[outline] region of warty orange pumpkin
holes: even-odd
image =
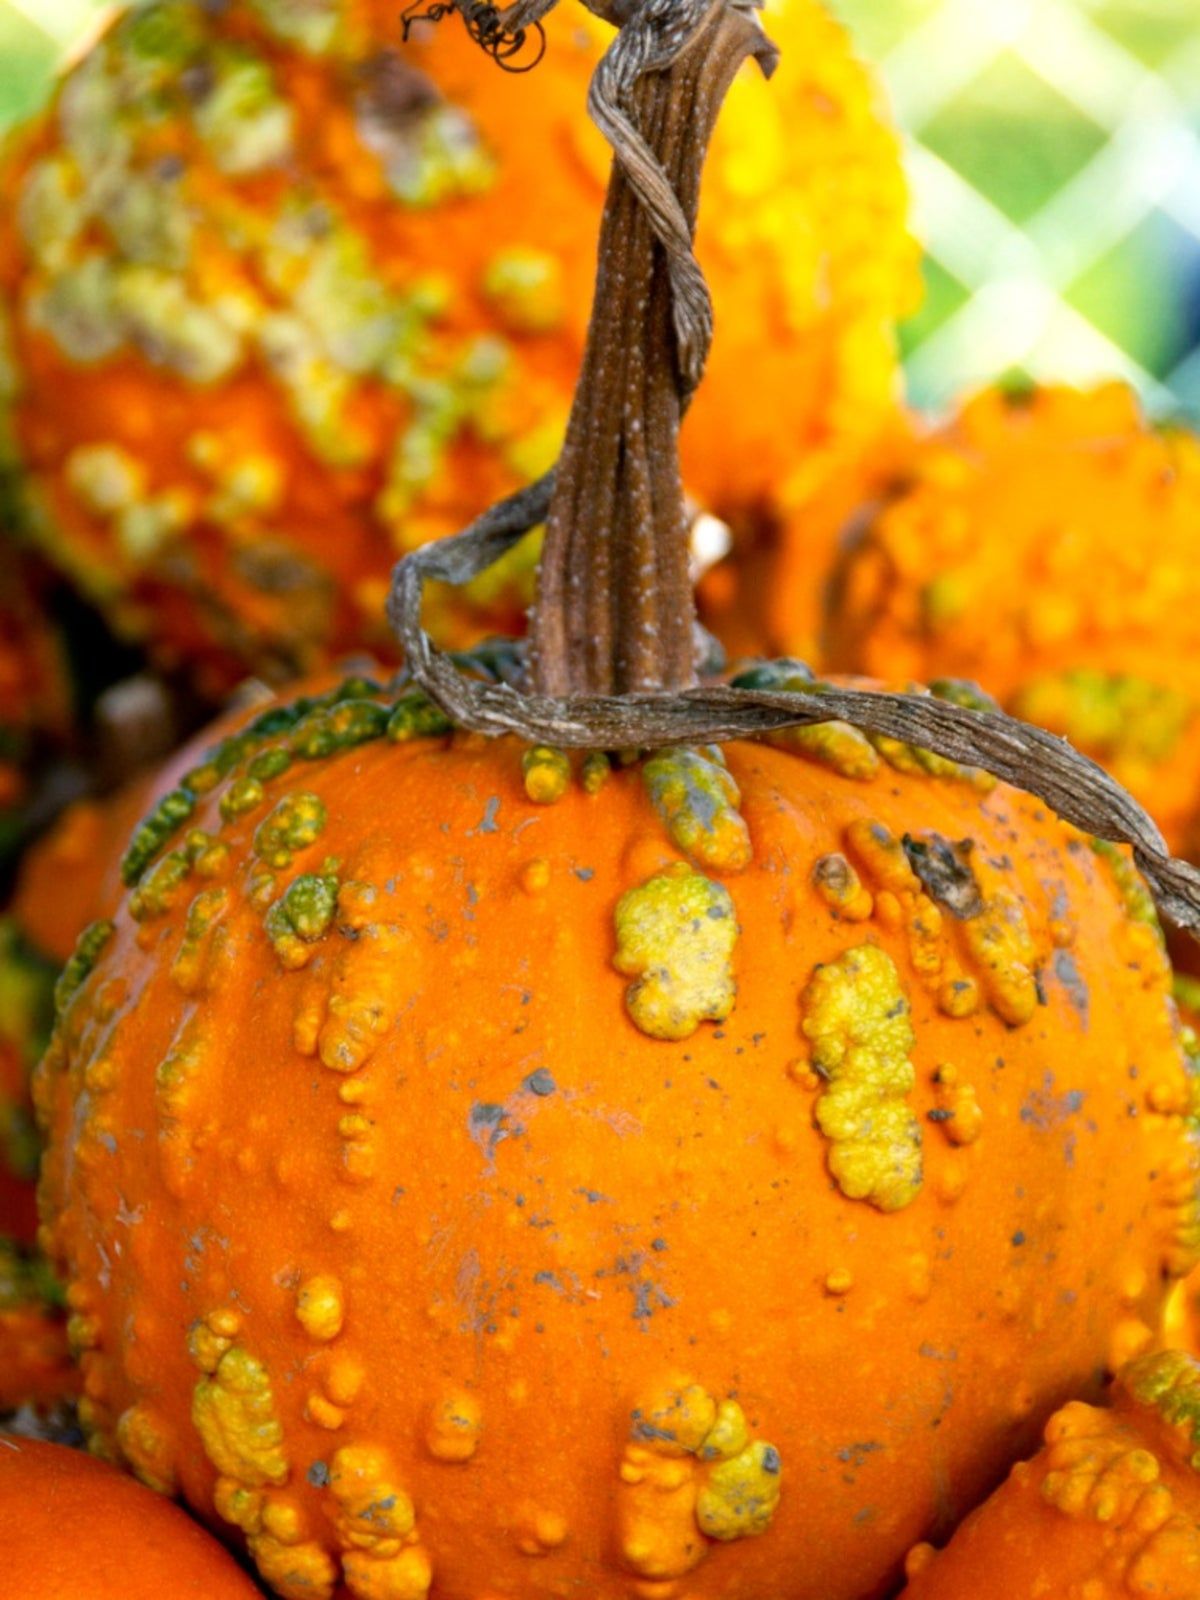
[[[1086,1391],[1150,1339],[1168,1279],[1190,1269],[1200,1237],[1187,1075],[1154,911],[1126,857],[1059,824],[1041,804],[929,753],[829,723],[760,743],[579,756],[459,729],[411,683],[359,683],[258,718],[166,795],[130,841],[123,906],[86,932],[61,981],[57,1032],[34,1080],[38,1113],[50,1141],[41,1181],[44,1246],[65,1271],[91,1445],[223,1522],[281,1596],[489,1600],[585,1592],[602,1600],[733,1600],[783,1591],[800,1600],[864,1600],[897,1582],[904,1550],[986,1492],[1065,1394]],[[704,297],[686,248],[708,128],[737,64],[764,49],[750,10],[668,3],[626,20],[597,95],[610,114],[614,78],[631,121],[602,222],[597,309],[547,520],[529,668],[536,700],[628,705],[628,690],[687,687],[695,668],[676,430],[703,353]],[[645,129],[674,201],[651,215],[634,155]],[[803,668],[790,663],[753,669],[752,686],[806,684]],[[522,661],[516,650],[478,657],[474,672],[512,679]]]
[[[436,1576],[439,1594],[552,1593],[568,1577],[605,1596],[685,1579],[686,1594],[760,1594],[803,1566],[799,1597],[874,1593],[903,1549],[948,1510],[963,1511],[1024,1444],[1052,1401],[1149,1340],[1164,1279],[1193,1261],[1195,1175],[1165,962],[1152,929],[1129,915],[1109,861],[1016,793],[879,767],[873,780],[844,775],[790,750],[731,746],[727,765],[683,752],[611,774],[597,795],[572,782],[554,806],[529,800],[519,749],[460,735],[393,742],[427,712],[369,694],[282,724],[203,798],[176,790],[164,810],[191,812],[173,838],[157,823],[134,843],[138,882],[115,919],[88,934],[67,981],[83,979],[38,1075],[37,1101],[52,1143],[43,1178],[46,1247],[66,1272],[93,1443],[243,1528],[269,1582],[302,1559],[310,1593],[330,1592],[341,1561],[352,1593]],[[939,899],[939,866],[952,863],[981,905],[965,923]],[[747,1496],[767,1502],[776,1459],[795,1486],[772,1517],[738,1519]],[[367,1509],[393,1496],[397,1515],[364,1528]]]
[[[1086,1596],[1088,1600],[1119,1600],[1152,1595],[1157,1600],[1194,1600],[1200,1593],[1200,1434],[1200,1361],[1179,1351],[1167,1351],[1135,1359],[1118,1377],[1109,1405],[1102,1408],[1073,1400],[1047,1423],[1044,1447],[1034,1459],[1016,1465],[1003,1487],[965,1521],[943,1553],[924,1545],[910,1554],[910,1580],[902,1600],[975,1600],[982,1595],[1003,1595],[1006,1600],[1039,1600],[1046,1596]]]
[[[892,493],[871,512],[833,581],[826,623],[827,660],[833,668],[902,681],[950,673],[975,679],[1015,714],[1062,734],[1105,766],[1146,804],[1177,847],[1200,803],[1200,573],[1195,560],[1195,530],[1200,517],[1200,445],[1184,431],[1149,428],[1130,389],[1114,383],[1088,393],[1053,387],[1014,392],[989,391],[967,403],[953,421],[911,451]]]
[[[180,1510],[81,1451],[0,1433],[0,1515],[6,1528],[4,1589],[9,1600],[145,1600],[254,1600],[259,1591],[218,1544]]]
[[[0,283],[11,308],[11,420],[32,532],[125,636],[147,641],[164,664],[188,663],[215,694],[248,665],[277,677],[308,669],[350,644],[389,644],[379,621],[388,572],[397,553],[457,527],[478,505],[552,462],[585,335],[595,212],[607,165],[601,140],[573,116],[599,52],[600,25],[580,11],[575,29],[552,38],[532,97],[482,55],[458,24],[432,48],[421,29],[400,53],[397,5],[207,7],[196,0],[153,0],[122,15],[66,73],[49,111],[17,140],[2,182],[16,200],[0,221]],[[750,78],[739,84],[713,160],[714,204],[700,244],[730,308],[712,359],[731,392],[753,356],[761,405],[729,408],[701,399],[684,444],[694,492],[734,524],[779,481],[780,438],[833,465],[871,436],[895,403],[894,317],[912,301],[916,276],[896,140],[879,115],[872,83],[817,0],[784,0],[777,18],[791,48],[775,100]],[[440,630],[452,638],[519,623],[530,595],[531,561],[521,557],[445,609]]]
[[[26,1248],[36,1235],[35,1182],[41,1151],[30,1098],[30,1075],[50,1036],[56,984],[84,927],[114,913],[122,895],[121,860],[129,835],[141,817],[203,759],[213,745],[227,739],[271,699],[265,690],[248,688],[208,729],[189,740],[161,769],[144,771],[115,794],[76,801],[23,853],[12,899],[0,926],[0,1344],[0,1407],[43,1401],[74,1392],[77,1375],[68,1360],[65,1333],[50,1273]],[[299,685],[316,693],[343,679],[340,674]]]

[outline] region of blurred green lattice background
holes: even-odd
[[[926,247],[927,304],[903,331],[913,398],[936,407],[960,390],[1009,372],[1086,381],[1119,373],[1136,382],[1156,411],[1200,410],[1200,15],[1196,0],[829,0],[882,76],[906,137],[917,230]],[[101,0],[0,0],[0,128],[28,114],[44,98],[56,60],[95,24]]]
[[[879,67],[906,135],[917,227],[926,248],[927,302],[904,332],[913,395],[927,403],[942,404],[953,392],[1007,372],[1086,381],[1117,372],[1136,382],[1159,412],[1200,404],[1200,67],[1200,14],[1193,0],[835,0],[835,8],[854,31],[863,53]]]

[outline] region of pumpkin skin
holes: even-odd
[[[973,1600],[981,1594],[1002,1594],[1015,1600],[1035,1600],[1048,1595],[1105,1600],[1152,1594],[1158,1600],[1194,1600],[1200,1593],[1200,1483],[1196,1463],[1196,1419],[1200,1397],[1200,1363],[1180,1351],[1168,1351],[1138,1358],[1117,1377],[1111,1405],[1102,1409],[1074,1400],[1047,1423],[1044,1447],[1033,1460],[1019,1463],[992,1498],[964,1522],[945,1551],[936,1555],[929,1546],[915,1550],[908,1561],[913,1577],[902,1600]]]
[[[903,483],[869,524],[836,578],[827,625],[828,663],[837,670],[867,672],[895,681],[951,673],[975,679],[1013,713],[1066,736],[1106,767],[1150,809],[1176,849],[1200,798],[1200,575],[1194,559],[1195,529],[1200,518],[1200,445],[1185,433],[1150,430],[1126,386],[1112,384],[1087,393],[1052,387],[1014,395],[990,391],[967,403],[955,419],[912,454]]]
[[[120,865],[124,847],[138,823],[208,752],[260,712],[271,697],[260,691],[246,695],[180,748],[160,770],[144,772],[113,795],[77,801],[24,853],[8,914],[0,922],[0,1406],[44,1401],[74,1392],[78,1376],[68,1360],[63,1321],[46,1294],[47,1272],[37,1259],[26,1261],[6,1246],[5,1234],[22,1247],[34,1243],[37,1225],[35,1180],[41,1151],[30,1096],[30,1075],[50,1036],[56,983],[84,927],[115,912],[122,894]],[[319,694],[344,677],[342,671],[310,679],[295,690]],[[358,664],[369,670],[375,663],[365,660]]]
[[[121,860],[125,845],[138,823],[208,752],[271,703],[271,696],[260,686],[249,686],[224,712],[182,746],[161,768],[144,770],[112,795],[82,799],[68,806],[48,831],[23,853],[7,917],[0,919],[0,1218],[6,1231],[25,1241],[37,1231],[33,1181],[40,1152],[29,1096],[29,1077],[48,1040],[53,1017],[55,984],[84,927],[113,913],[122,897]],[[348,662],[294,686],[294,694],[320,694],[343,680]],[[371,671],[376,663],[364,657],[354,664]]]
[[[44,1246],[66,1275],[91,1445],[244,1533],[262,1575],[284,1595],[423,1596],[530,1595],[864,1598],[895,1584],[905,1549],[979,1500],[1059,1403],[1148,1341],[1166,1282],[1195,1260],[1195,1155],[1167,964],[1122,856],[1096,852],[1032,801],[891,746],[883,764],[867,741],[834,726],[780,748],[732,745],[726,770],[696,754],[569,779],[566,760],[464,735],[411,738],[438,719],[404,690],[395,706],[359,691],[293,721],[273,712],[220,783],[214,766],[136,837],[126,863],[138,887],[72,958],[58,1032],[34,1079],[49,1145],[41,1180]],[[897,839],[923,840],[965,840],[984,910],[962,922],[923,895]]]
[[[6,1527],[15,1535],[6,1544],[5,1592],[14,1600],[75,1600],[84,1593],[92,1600],[159,1600],[166,1595],[202,1600],[255,1600],[257,1589],[223,1549],[178,1508],[83,1452],[22,1437],[0,1435],[0,1506]]]
[[[16,200],[0,221],[0,286],[11,309],[12,430],[31,532],[124,637],[146,642],[162,665],[188,664],[214,697],[248,667],[278,679],[311,669],[351,645],[391,648],[380,621],[387,576],[398,552],[467,523],[482,505],[553,463],[582,353],[608,147],[579,114],[607,29],[580,11],[571,29],[553,28],[535,93],[484,58],[455,18],[391,55],[400,28],[395,5],[206,7],[195,0],[158,0],[117,20],[68,73],[47,113],[17,140],[0,182]],[[739,381],[752,360],[763,406],[722,408],[712,396],[698,401],[685,437],[685,473],[713,512],[732,521],[768,492],[797,443],[830,462],[872,436],[897,387],[892,321],[914,298],[916,270],[895,138],[879,117],[870,80],[816,0],[787,0],[774,18],[786,61],[770,89],[749,73],[736,85],[713,153],[701,247],[714,288],[727,308],[709,370]],[[532,548],[433,616],[441,637],[456,641],[520,624],[531,592]]]

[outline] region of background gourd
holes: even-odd
[[[988,392],[967,403],[953,421],[912,448],[891,492],[864,516],[831,583],[826,627],[827,661],[839,670],[868,672],[896,683],[950,672],[975,679],[1015,714],[1060,733],[1098,760],[1145,803],[1178,848],[1200,801],[1200,572],[1195,559],[1195,534],[1200,515],[1200,446],[1186,432],[1149,428],[1128,388],[1115,384],[1088,393],[1052,388],[1013,393]]]
[[[1130,1595],[1153,1595],[1162,1600],[1188,1600],[1200,1591],[1200,1483],[1195,1462],[1200,1363],[1176,1350],[1141,1357],[1120,1373],[1107,1408],[1071,1401],[1047,1423],[1044,1447],[1033,1460],[1016,1465],[1003,1487],[963,1523],[945,1551],[937,1555],[926,1545],[909,1556],[910,1581],[902,1600],[969,1600],[988,1592],[1028,1600],[1045,1595],[1086,1594],[1090,1600],[1121,1600]]]
[[[225,1552],[177,1508],[82,1452],[29,1439],[0,1436],[0,1494],[6,1513],[5,1592],[13,1600],[71,1600],[86,1593],[90,1600],[158,1600],[168,1594],[181,1600],[255,1600],[258,1590]]]
[[[399,54],[397,7],[207,7],[192,0],[157,0],[120,18],[68,72],[49,110],[15,142],[2,182],[17,199],[0,220],[0,285],[11,308],[6,409],[31,533],[118,630],[215,694],[247,666],[279,677],[312,667],[348,645],[389,645],[379,619],[387,571],[403,548],[455,530],[483,504],[549,465],[557,449],[586,329],[596,212],[608,163],[601,139],[577,117],[603,28],[583,14],[552,34],[534,94],[481,57],[462,29],[424,30]],[[866,446],[896,403],[893,319],[913,302],[916,279],[896,143],[841,32],[814,0],[786,0],[775,18],[787,50],[779,86],[739,82],[714,154],[701,246],[725,308],[712,373],[732,393],[753,354],[757,403],[730,407],[701,398],[689,423],[686,467],[694,491],[719,515],[748,527],[802,447],[812,480]],[[443,635],[467,635],[518,623],[529,596],[530,563],[495,575],[442,617]]]

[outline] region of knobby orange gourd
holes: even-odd
[[[1084,1392],[1149,1340],[1167,1278],[1189,1270],[1200,1237],[1187,1076],[1154,912],[1124,856],[1057,823],[1041,804],[928,754],[832,724],[756,744],[581,759],[458,730],[412,685],[358,682],[290,709],[274,707],[186,775],[132,838],[122,908],[86,932],[61,981],[59,1025],[34,1086],[50,1145],[42,1176],[43,1244],[65,1271],[91,1446],[224,1523],[280,1595],[402,1599],[558,1595],[862,1600],[896,1583],[906,1548],[971,1505],[1025,1447],[1063,1392]],[[664,259],[629,182],[615,178],[604,218],[599,310],[548,523],[534,651],[534,683],[576,690],[686,680],[689,632],[675,437],[681,402]],[[708,123],[734,66],[756,42],[752,18],[732,8],[708,11],[686,51],[631,91],[631,115],[658,137],[687,221]],[[586,648],[555,649],[575,637],[580,603],[598,614]],[[787,686],[801,668],[757,668],[755,681]],[[513,671],[495,652],[474,670]],[[649,567],[629,529],[654,541]]]
[[[1167,1351],[1135,1359],[1118,1377],[1109,1406],[1101,1408],[1074,1400],[1047,1423],[1044,1447],[1033,1460],[1016,1465],[1003,1487],[965,1521],[942,1554],[921,1546],[909,1558],[910,1581],[902,1600],[973,1600],[984,1594],[1031,1600],[1046,1596],[1086,1596],[1091,1600],[1152,1596],[1157,1600],[1196,1600],[1200,1585],[1200,1361],[1179,1351]]]
[[[827,625],[828,662],[838,670],[867,672],[893,682],[951,672],[975,679],[1014,713],[1065,736],[1103,764],[1147,806],[1176,847],[1186,842],[1189,820],[1200,811],[1200,572],[1195,559],[1195,530],[1200,517],[1200,445],[1184,432],[1149,428],[1130,389],[1114,383],[1088,393],[1055,387],[1017,393],[988,392],[969,402],[948,426],[910,450],[893,492],[871,512],[833,582]]]
[[[256,694],[244,693],[207,728],[192,738],[160,769],[144,769],[113,794],[83,798],[66,808],[49,830],[23,852],[9,907],[0,922],[0,1186],[0,1230],[31,1239],[35,1224],[32,1184],[39,1152],[28,1095],[28,1076],[49,1039],[55,983],[85,926],[114,913],[122,895],[120,864],[128,838],[140,819],[203,757],[208,748],[249,721],[270,697],[260,685]],[[328,672],[295,685],[294,694],[318,693],[343,680],[343,672]]]
[[[22,466],[30,531],[126,636],[146,641],[163,664],[187,663],[214,694],[247,667],[279,676],[306,669],[353,643],[389,644],[379,622],[387,575],[397,553],[457,527],[484,502],[551,464],[559,442],[586,326],[595,212],[607,166],[602,141],[574,115],[599,52],[600,25],[583,12],[551,41],[534,96],[486,59],[457,24],[433,45],[426,27],[400,53],[396,4],[206,6],[195,0],[154,0],[121,16],[68,71],[48,112],[17,139],[2,182],[14,201],[0,220],[0,284],[12,309],[0,371],[0,410]],[[817,0],[784,0],[776,19],[790,51],[777,98],[749,77],[734,88],[728,130],[719,137],[701,248],[728,307],[712,363],[731,395],[753,356],[758,403],[750,408],[701,399],[687,431],[687,469],[695,493],[734,523],[783,479],[783,439],[832,465],[870,440],[895,402],[894,318],[911,302],[916,276],[895,139],[878,115],[873,86]],[[446,609],[440,631],[451,638],[519,623],[529,597],[532,563],[522,558]]]
[[[1163,1277],[1191,1264],[1197,1225],[1186,1085],[1157,934],[1125,904],[1125,869],[1013,791],[896,769],[845,733],[816,750],[731,746],[727,764],[679,751],[621,771],[593,761],[548,807],[528,799],[563,770],[464,734],[410,738],[427,710],[362,691],[256,736],[236,764],[169,837],[164,823],[134,842],[140,881],[114,920],[85,939],[36,1093],[52,1146],[43,1177],[46,1246],[67,1272],[92,1445],[244,1530],[263,1575],[284,1594],[329,1593],[340,1565],[352,1595],[398,1592],[551,1594],[568,1577],[607,1597],[687,1577],[686,1593],[857,1597],[877,1590],[915,1537],[971,1505],[1064,1394],[1148,1341]],[[980,902],[967,921],[940,899],[947,872]]]
[[[6,1529],[4,1593],[13,1600],[119,1600],[241,1600],[255,1600],[258,1590],[224,1550],[183,1512],[80,1451],[0,1433],[0,1516]]]
[[[142,772],[114,795],[77,801],[23,855],[12,899],[0,926],[0,1408],[45,1402],[74,1392],[78,1376],[69,1361],[59,1301],[49,1272],[25,1250],[36,1234],[35,1180],[41,1151],[30,1099],[30,1075],[47,1042],[53,1018],[55,984],[84,927],[115,912],[122,896],[120,861],[130,834],[142,816],[202,758],[211,745],[243,726],[271,698],[262,692],[252,701],[244,696],[203,733],[188,741],[162,769]],[[340,675],[310,680],[295,691],[319,692],[343,679]]]

